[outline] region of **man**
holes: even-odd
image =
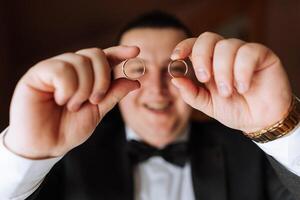
[[[1,172],[0,195],[4,199],[94,199],[234,199],[299,199],[299,180],[300,168],[297,164],[299,137],[299,117],[297,100],[293,98],[287,76],[279,59],[271,50],[260,44],[249,43],[236,39],[225,39],[221,36],[213,33],[203,33],[197,38],[190,38],[188,30],[179,22],[171,16],[160,13],[152,13],[138,19],[125,28],[120,37],[120,45],[103,50],[94,48],[81,50],[75,53],[66,53],[43,61],[35,65],[22,77],[15,90],[11,106],[9,128],[3,132],[0,161]],[[173,59],[191,59],[197,82],[193,82],[189,77],[170,78],[166,65]],[[123,61],[135,57],[143,59],[147,67],[146,74],[137,81],[125,79],[119,64]],[[189,122],[192,107],[202,111],[230,128],[214,122],[206,123],[195,123]],[[280,125],[288,120],[291,124],[278,138],[266,136],[264,129],[271,127],[278,131],[274,124],[282,120]],[[269,158],[282,180],[280,181],[263,154],[252,141],[243,136],[240,132],[232,129],[242,130],[257,141],[262,140],[268,143],[258,145],[269,154]],[[113,115],[104,117],[118,102],[124,123]],[[153,148],[174,150],[182,159],[178,161],[163,150],[159,152]],[[138,155],[145,149],[155,155]],[[110,72],[113,67],[115,79],[111,80]],[[187,141],[187,147],[181,146],[182,141]],[[254,131],[259,136],[255,139],[253,135]],[[145,142],[138,144],[132,139]],[[177,149],[188,149],[183,153]],[[187,160],[182,156],[188,153]]]

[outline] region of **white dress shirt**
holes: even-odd
[[[194,199],[193,187],[192,186],[190,165],[188,162],[183,168],[179,168],[170,164],[158,157],[153,157],[138,165],[135,174],[135,196],[137,200],[164,200],[168,199],[177,200]],[[22,200],[29,196],[38,188],[46,175],[54,165],[57,162],[61,159],[61,157],[41,160],[32,160],[21,157],[9,151],[3,144],[3,137],[7,131],[4,131],[0,136],[0,194],[1,200]],[[299,149],[300,145],[300,124],[290,134],[274,141],[263,144],[257,144],[260,148],[273,157],[289,170],[299,176],[300,176],[300,153]],[[134,135],[130,136],[130,132],[126,137],[135,137]]]
[[[134,191],[136,200],[194,200],[194,194],[192,182],[191,169],[190,162],[186,163],[184,167],[179,167],[170,163],[166,161],[160,156],[153,156],[147,160],[138,164],[134,170],[134,179],[135,187]],[[126,134],[127,140],[135,140],[139,141],[140,139],[136,133],[131,129],[127,127],[126,130]],[[188,139],[189,127],[181,135],[181,137],[177,138],[177,141],[185,141]]]

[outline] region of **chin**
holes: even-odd
[[[153,134],[154,133],[157,138],[173,138],[175,134],[176,135],[178,131],[178,127],[173,124],[169,125],[163,124],[161,124],[154,126],[154,124],[149,128],[152,130],[148,130]]]
[[[177,136],[170,133],[162,132],[159,133],[157,132],[151,137],[146,137],[143,139],[147,140],[145,141],[152,145],[156,147],[163,147],[175,141],[177,137],[175,137]]]
[[[160,135],[170,135],[175,132],[173,131],[176,129],[174,124],[171,124],[160,122],[156,123],[152,123],[149,125],[149,129],[151,129],[151,131]]]

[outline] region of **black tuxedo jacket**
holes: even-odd
[[[190,158],[194,191],[197,200],[285,200],[300,199],[300,182],[299,177],[289,172],[272,158],[267,159],[265,155],[253,142],[241,135],[239,131],[230,129],[216,122],[206,122],[204,123],[192,123],[189,141]],[[133,200],[134,189],[133,175],[133,171],[130,165],[126,150],[126,141],[124,127],[121,119],[114,114],[107,117],[102,122],[88,141],[70,152],[59,162],[54,166],[41,185],[28,199],[56,200]]]

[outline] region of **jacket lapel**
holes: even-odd
[[[191,158],[191,166],[192,178],[195,196],[196,200],[228,200],[227,188],[226,181],[226,172],[224,154],[222,146],[219,144],[212,144],[208,145],[207,141],[201,132],[193,130],[193,126],[192,128],[190,138],[190,144],[189,146]]]
[[[123,126],[118,124],[118,126],[114,124],[115,128],[113,130],[109,124],[102,123],[95,131],[95,132],[87,142],[70,152],[65,159],[66,177],[66,195],[64,199],[68,199],[77,200],[81,199],[92,200],[96,199],[119,200],[119,199],[126,200],[133,200],[133,171],[129,161],[126,149],[126,143],[125,134]]]
[[[227,198],[226,180],[225,173],[225,169],[223,155],[221,147],[211,147],[207,148],[202,148],[201,152],[198,152],[198,155],[194,155],[191,159],[191,163],[192,177],[195,195],[197,200],[226,200]]]

